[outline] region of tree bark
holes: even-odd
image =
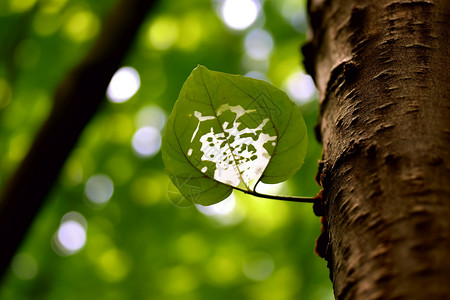
[[[17,170],[6,184],[0,198],[0,240],[2,244],[0,248],[0,278],[2,277],[34,218],[58,176],[60,170],[78,139],[84,127],[92,118],[104,99],[107,87],[114,73],[120,66],[150,8],[155,4],[157,0],[120,0],[108,16],[103,25],[103,29],[94,45],[83,61],[68,74],[57,88],[54,98],[54,106],[48,118],[39,131],[27,155],[21,163]]]
[[[322,200],[314,205],[316,213],[323,216],[324,231],[318,242],[318,253],[327,260],[336,299],[450,299],[450,54],[449,48],[450,0],[310,0],[308,6],[312,28],[311,40],[303,48],[306,68],[312,75],[320,92],[320,115],[317,133],[323,144],[323,157],[318,176],[323,189]]]

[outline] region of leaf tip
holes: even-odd
[[[208,70],[206,67],[200,64],[199,64],[193,69],[196,70],[200,70],[198,71],[203,70]]]

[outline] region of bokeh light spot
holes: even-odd
[[[200,283],[199,284],[199,280],[195,274],[190,268],[181,265],[176,267],[168,268],[162,272],[159,278],[161,287],[166,294],[181,296],[181,294],[184,294],[196,289]],[[183,296],[178,298],[184,298]]]
[[[179,27],[180,29],[180,33],[177,41],[176,42],[177,47],[187,51],[194,51],[198,46],[201,41],[206,30],[202,25],[205,24],[204,15],[192,13],[187,15],[183,17],[185,18],[180,19],[180,23]]]
[[[284,85],[289,95],[298,104],[302,104],[307,102],[313,99],[316,94],[316,89],[313,81],[311,76],[307,75],[300,71],[298,71],[287,78]]]
[[[274,264],[273,260],[269,254],[261,252],[256,252],[249,255],[245,260],[243,267],[244,274],[250,279],[256,281],[261,281],[267,279],[272,273],[274,269]]]
[[[238,30],[243,30],[247,28],[254,23],[257,18],[259,10],[259,3],[253,0],[225,0],[223,4],[221,9],[221,13],[223,20],[227,26],[233,29]]]
[[[283,182],[275,184],[266,184],[262,182],[259,182],[257,186],[257,190],[259,193],[266,194],[273,194],[271,195],[279,194],[282,190],[287,188],[287,186],[286,182]]]
[[[75,186],[81,183],[83,179],[84,171],[83,167],[80,161],[73,157],[72,157],[67,160],[65,165],[64,168],[64,174],[65,176],[63,177],[64,183],[68,186]]]
[[[43,11],[47,13],[57,13],[67,4],[68,0],[48,0],[46,1],[40,1],[39,5],[42,10]]]
[[[230,196],[218,203],[209,206],[195,205],[200,212],[205,215],[211,220],[218,225],[229,226],[237,224],[243,220],[245,215],[243,210],[236,206],[235,194],[234,196],[233,192]]]
[[[131,268],[131,261],[128,255],[124,252],[114,248],[113,248],[106,251],[100,255],[97,261],[100,273],[103,278],[108,281],[113,282],[117,282],[122,280],[128,275]]]
[[[283,226],[288,222],[290,217],[291,217],[290,212],[286,203],[274,203],[274,201],[260,201],[260,199],[246,195],[237,195],[241,198],[245,198],[245,216],[246,214],[245,222],[248,227],[246,228],[249,230],[256,236],[264,236]],[[280,191],[273,194],[289,195],[290,194],[289,189],[283,187]],[[259,183],[257,189],[258,192],[270,194],[272,192],[265,192],[265,189]],[[271,189],[275,187],[270,187]]]
[[[26,11],[33,7],[35,4],[37,0],[10,0],[9,3],[9,7],[11,12],[17,13],[21,13]]]
[[[130,115],[125,113],[117,113],[111,115],[107,120],[110,121],[110,125],[107,127],[110,127],[113,133],[110,137],[111,141],[121,144],[128,144],[129,139],[130,139],[134,132],[135,128],[133,121]]]
[[[134,180],[131,186],[130,191],[133,201],[139,204],[144,206],[148,206],[153,205],[157,203],[164,197],[165,193],[165,187],[167,184],[167,177],[163,175],[158,175],[154,176],[143,176],[138,178]]]
[[[175,246],[177,251],[178,256],[184,261],[182,262],[191,263],[198,262],[205,258],[210,250],[210,246],[209,246],[207,241],[200,235],[196,233],[191,232],[183,235],[182,237],[178,239]]]
[[[100,26],[100,21],[96,15],[89,11],[74,9],[74,11],[70,13],[64,24],[63,30],[67,37],[77,42],[82,42],[90,39],[94,37],[98,33]]]
[[[281,8],[281,12],[286,21],[290,23],[297,32],[304,33],[308,30],[307,29],[306,5],[303,1],[293,0],[287,0],[280,3]]]
[[[31,140],[29,135],[27,133],[23,132],[16,135],[11,138],[9,148],[8,154],[8,158],[12,161],[18,162],[19,161],[23,159],[23,158],[26,154],[29,148]]]
[[[235,198],[233,193],[229,197],[218,203],[208,206],[199,205],[197,204],[196,206],[199,211],[203,214],[210,216],[220,216],[227,215],[231,213],[235,207]]]
[[[161,135],[158,129],[154,127],[149,126],[145,126],[136,131],[132,139],[132,144],[133,148],[138,156],[145,157],[150,157],[156,154],[160,150],[161,144]]]
[[[257,71],[251,71],[247,73],[246,72],[245,76],[248,77],[260,80],[263,80],[270,83],[270,81],[264,73]]]
[[[262,60],[258,60],[251,57],[246,53],[242,58],[241,63],[243,69],[247,71],[254,71],[262,73],[267,73],[269,70],[269,59]]]
[[[158,106],[154,105],[150,105],[143,108],[138,112],[135,119],[136,127],[139,128],[147,126],[154,127],[158,129],[158,130],[162,130],[164,127],[166,120],[166,115],[164,111]]]
[[[240,256],[227,253],[219,253],[209,260],[205,266],[205,271],[207,275],[208,280],[217,285],[221,286],[226,286],[239,278],[240,272],[240,266],[236,258]]]
[[[90,201],[97,204],[104,204],[109,201],[114,191],[114,185],[111,179],[106,175],[102,174],[98,174],[90,177],[86,183],[85,188],[85,194]]]
[[[86,239],[86,233],[83,227],[79,223],[75,221],[70,220],[63,223],[60,227],[58,231],[58,239],[62,246],[67,250],[71,252],[74,252],[82,248],[85,243]]]
[[[20,253],[16,255],[15,255],[11,263],[11,267],[14,274],[21,279],[25,280],[29,280],[34,278],[36,275],[38,270],[38,266],[36,261],[33,256],[27,253]]]
[[[156,18],[150,26],[148,32],[148,40],[151,46],[159,50],[165,50],[171,47],[177,40],[179,35],[179,31],[177,22],[174,18],[166,16]]]
[[[274,44],[273,39],[270,33],[264,30],[260,29],[254,29],[247,34],[244,41],[245,49],[247,53],[252,59],[259,60],[266,60],[270,55],[273,49]]]
[[[73,254],[77,252],[83,248],[86,242],[86,238],[87,222],[83,215],[77,212],[73,211],[63,216],[60,226],[54,238],[54,246],[56,246],[54,249],[57,253],[64,256]]]
[[[116,103],[120,103],[124,102],[128,100],[137,92],[140,87],[140,78],[138,72],[134,68],[130,67],[122,67],[116,72],[112,78],[107,90],[107,96],[110,101]]]

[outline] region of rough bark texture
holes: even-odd
[[[323,156],[319,176],[323,189],[323,201],[315,205],[316,212],[323,216],[324,232],[320,239],[319,253],[327,259],[336,299],[450,299],[450,53],[449,48],[450,0],[310,0],[309,7],[312,34],[310,42],[303,49],[307,69],[313,76],[320,92],[321,115],[317,132],[323,143]]]
[[[45,199],[67,157],[76,143],[83,129],[93,116],[103,101],[106,89],[114,73],[120,66],[150,8],[155,4],[157,0],[120,0],[115,6],[103,24],[103,29],[93,47],[82,62],[68,74],[57,89],[54,98],[55,103],[50,115],[38,133],[29,152],[22,162],[13,176],[5,185],[0,198],[0,240],[2,244],[0,248],[0,278],[2,277],[34,218]]]

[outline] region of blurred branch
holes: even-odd
[[[107,87],[115,71],[119,68],[150,8],[155,4],[157,0],[119,0],[106,19],[98,39],[91,50],[80,64],[69,73],[56,90],[54,97],[55,103],[50,115],[37,134],[29,152],[20,165],[15,173],[6,184],[0,198],[0,239],[1,243],[0,270],[0,279],[4,274],[16,250],[17,250],[56,179],[64,163],[77,141],[84,127],[91,119],[103,101]]]

